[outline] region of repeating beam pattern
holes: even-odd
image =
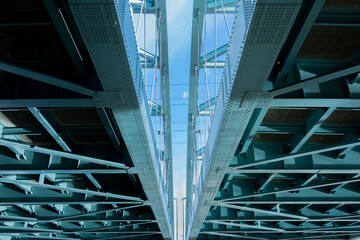
[[[247,34],[242,46],[239,40],[229,43],[224,69],[228,69],[228,73],[223,73],[222,84],[224,85],[217,98],[213,120],[208,145],[200,151],[205,153],[203,171],[197,187],[193,210],[189,212],[187,239],[356,239],[360,234],[359,215],[360,209],[359,198],[360,166],[357,160],[360,152],[359,133],[359,105],[358,63],[360,56],[360,45],[345,37],[345,31],[359,34],[360,29],[355,16],[352,22],[346,17],[359,12],[353,4],[325,1],[293,1],[293,11],[300,13],[291,21],[286,20],[288,32],[284,36],[277,52],[273,49],[272,55],[267,64],[260,62],[268,56],[264,50],[272,37],[279,36],[277,32],[271,33],[269,29],[275,29],[276,25],[273,21],[267,30],[263,29],[267,24],[256,18],[265,19],[272,4],[280,9],[281,2],[260,1],[254,2],[253,7],[246,11],[246,6],[238,4],[237,11],[245,16],[245,20],[240,21],[235,17],[231,38],[242,36],[235,32],[245,28],[240,23],[246,24],[246,14],[250,13]],[[339,39],[332,43],[328,42],[329,34],[336,33]],[[252,35],[252,28],[263,30],[261,36]],[[252,78],[256,72],[261,72],[264,67],[263,82],[260,77]],[[249,51],[253,43],[263,52]],[[256,57],[256,64],[251,66],[251,56]],[[322,48],[324,44],[331,48]],[[221,121],[217,122],[217,113]]]

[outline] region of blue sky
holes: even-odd
[[[185,196],[186,168],[186,151],[187,127],[188,97],[187,99],[189,77],[190,73],[190,59],[191,37],[192,13],[192,0],[183,0],[181,1],[167,1],[168,31],[170,70],[171,98],[172,131],[173,143],[173,156],[174,178],[174,184],[175,196],[179,199]]]
[[[188,101],[190,67],[191,35],[192,27],[193,0],[183,0],[179,1],[172,0],[166,1],[167,7],[167,18],[170,78],[171,96],[172,137],[173,143],[173,159],[174,197],[179,200],[179,236],[181,235],[182,229],[181,199],[186,196],[186,181],[187,135]],[[146,20],[146,37],[147,51],[155,53],[155,31],[154,16],[147,15]],[[217,16],[217,48],[227,43],[229,39],[223,15],[219,13]],[[208,52],[214,50],[214,20],[213,15],[207,15],[207,39],[206,43]],[[199,92],[200,103],[205,100],[204,69],[200,70],[199,83],[200,81]],[[214,96],[214,69],[207,69],[207,81],[209,82],[210,94],[210,98]],[[141,19],[137,40],[140,47],[144,48],[144,30],[143,19]],[[153,70],[148,70],[147,79],[147,84],[148,98],[151,99],[151,94],[153,74]],[[217,84],[218,86],[221,78],[221,69],[217,69]],[[231,30],[233,20],[232,16],[227,16]],[[134,16],[134,23],[135,29],[138,21],[138,16]],[[160,94],[158,93],[158,98],[155,97],[156,93],[153,93],[153,99],[158,99],[158,103],[160,99]],[[217,59],[224,60],[225,54]]]

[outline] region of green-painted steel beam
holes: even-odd
[[[343,149],[345,148],[359,146],[360,142],[356,141],[357,142],[336,144],[325,147],[318,149],[303,152],[297,153],[292,153],[285,155],[268,159],[260,160],[253,162],[254,163],[243,164],[235,167],[235,169],[240,169],[247,168],[260,165],[263,165],[276,162],[283,161],[289,159],[301,157],[317,154],[323,153],[331,151]]]
[[[149,108],[150,108],[151,116],[157,116],[162,117],[162,109],[161,105],[158,104],[150,101],[151,100],[148,100]]]
[[[77,45],[67,23],[63,14],[61,10],[53,0],[44,0],[42,1],[46,8],[63,43],[74,65],[79,76],[87,76],[83,65],[83,58]]]
[[[66,134],[89,134],[106,133],[104,126],[100,125],[95,125],[91,126],[61,126],[57,127],[57,134],[61,135]],[[3,127],[2,131],[0,134],[1,135],[5,136],[10,135],[43,135],[48,133],[45,128],[39,127]]]
[[[102,86],[106,94],[113,92],[119,93],[115,96],[123,102],[108,107],[114,117],[114,121],[120,132],[135,168],[141,170],[138,174],[140,181],[164,238],[172,238],[171,215],[172,207],[168,201],[172,201],[171,161],[169,156],[169,160],[166,183],[162,177],[158,153],[155,147],[155,136],[152,128],[150,112],[147,101],[138,52],[138,48],[134,33],[129,2],[122,0],[115,2],[89,1],[84,5],[84,1],[70,0],[70,8],[97,72]],[[169,84],[165,78],[169,71],[169,66],[162,55],[168,52],[160,52],[160,72],[163,77],[160,85]],[[164,122],[170,121],[169,101],[162,100]],[[166,7],[161,12],[161,28],[166,26]],[[167,35],[164,27],[161,31],[161,43],[166,44]],[[165,128],[165,142],[172,139],[166,133],[171,127],[168,123]],[[166,144],[166,153],[171,154],[171,144]],[[102,8],[102,15],[94,15],[93,11],[97,11]],[[95,36],[103,36],[100,40],[93,41]],[[100,25],[96,27],[88,22],[95,22]],[[107,37],[111,37],[112,41],[106,41]],[[115,23],[115,27],[107,28]],[[163,87],[162,92],[167,90]],[[163,95],[168,96],[169,92]],[[102,18],[100,22],[98,17]]]
[[[192,26],[191,44],[190,67],[189,92],[188,117],[187,142],[186,187],[186,207],[185,214],[186,218],[184,222],[186,231],[185,234],[184,239],[188,239],[186,237],[189,233],[189,229],[191,220],[191,216],[193,212],[193,194],[194,190],[193,183],[193,178],[194,164],[197,159],[196,150],[196,118],[198,115],[198,91],[200,62],[200,55],[202,42],[201,39],[203,28],[203,22],[205,11],[205,0],[196,1],[194,0],[193,3]]]
[[[145,53],[145,50],[140,48],[139,51],[139,55],[144,58],[146,55],[146,60],[150,61],[151,63],[155,63],[155,61],[160,62],[160,61],[159,57],[157,57],[153,54],[146,51]]]
[[[273,96],[277,96],[292,92],[298,90],[302,89],[306,87],[326,82],[339,78],[348,76],[349,75],[360,72],[360,65],[355,65],[357,66],[354,66],[337,71],[319,76],[312,77],[307,79],[277,88],[269,91]]]
[[[71,150],[67,143],[64,140],[56,131],[53,125],[51,124],[50,123],[40,111],[38,108],[34,107],[29,107],[28,109],[32,114],[46,130],[61,147],[64,151],[71,152]]]
[[[308,98],[275,98],[275,99],[271,101],[270,105],[274,108],[306,108],[331,107],[335,107],[353,109],[359,109],[360,103],[360,99],[353,99],[347,98],[349,99],[341,98],[336,99],[332,98],[318,98],[314,99]]]
[[[17,75],[37,81],[38,81],[51,85],[65,89],[70,91],[79,93],[87,96],[91,96],[91,97],[95,96],[96,92],[94,91],[84,87],[59,78],[55,77],[42,73],[38,72],[18,66],[6,62],[0,61],[0,70],[8,72]]]
[[[294,39],[294,41],[288,49],[286,49],[287,53],[285,58],[282,63],[282,68],[278,76],[277,81],[282,81],[286,80],[295,64],[296,59],[298,54],[310,31],[326,0],[320,0],[309,3],[312,5],[308,7],[301,17],[299,29],[295,34],[298,35]]]
[[[302,190],[319,188],[337,185],[340,185],[346,183],[355,183],[360,182],[359,178],[355,179],[345,180],[336,181],[332,181],[325,183],[321,183],[304,186],[295,187],[278,190],[266,192],[249,194],[250,195],[243,195],[235,197],[221,199],[219,202],[230,202],[236,200],[249,198],[254,197],[264,196],[282,193],[292,192]]]
[[[8,99],[4,99],[0,100],[0,109],[26,108],[30,107],[45,108],[91,108],[95,107],[95,102],[91,99],[82,99],[78,98],[80,99],[14,99],[12,100]]]
[[[245,234],[245,235],[237,233],[231,234],[233,233],[229,233],[214,231],[202,231],[198,233],[201,234],[212,235],[216,236],[232,238],[242,239],[257,240],[268,240],[267,238],[261,237],[253,237]]]
[[[217,205],[224,207],[238,210],[251,212],[264,214],[269,215],[279,216],[281,217],[292,218],[302,220],[308,220],[309,218],[305,216],[299,215],[290,214],[286,213],[283,213],[279,211],[274,211],[266,210],[258,208],[249,207],[239,206],[237,205],[220,202],[217,202]]]
[[[158,16],[160,17],[160,21],[159,32],[161,33],[158,39],[159,49],[159,58],[160,72],[161,96],[161,100],[162,104],[161,106],[163,115],[164,143],[165,146],[164,157],[166,165],[166,180],[165,187],[167,195],[167,204],[169,209],[170,215],[170,224],[174,230],[174,205],[173,200],[174,196],[173,175],[173,164],[172,147],[171,114],[170,84],[169,50],[168,43],[168,20],[166,4],[166,0],[160,0],[155,3],[155,7],[159,8]]]
[[[318,129],[322,124],[336,109],[336,107],[332,107],[330,108],[329,108],[325,111],[321,109],[315,110],[311,117],[306,121],[305,126],[306,132],[304,136],[299,139],[295,138],[294,139],[294,140],[290,145],[291,150],[290,153],[295,153],[299,151],[306,143],[309,139]]]
[[[212,51],[208,53],[204,56],[200,57],[200,62],[203,63],[204,63],[205,59],[207,60],[205,61],[209,61],[213,60],[216,57],[222,56],[221,55],[225,54],[228,46],[228,44],[225,44],[223,45],[222,46],[217,48],[216,51],[216,56],[215,55],[215,50]]]
[[[0,182],[13,184],[19,186],[34,187],[50,189],[63,191],[67,191],[75,193],[80,193],[88,195],[104,197],[109,198],[111,198],[134,201],[142,201],[141,199],[136,197],[126,196],[118,194],[109,193],[103,192],[99,192],[86,189],[81,189],[73,187],[59,186],[47,184],[31,182],[30,181],[20,180],[14,179],[0,178]],[[26,187],[26,191],[30,191],[27,189]]]
[[[224,68],[228,70],[223,72],[222,81],[217,99],[217,104],[213,118],[203,162],[194,203],[188,211],[190,215],[187,224],[188,229],[186,239],[196,238],[200,231],[203,222],[211,207],[208,203],[209,199],[214,199],[226,173],[226,168],[230,163],[253,113],[257,107],[257,103],[262,102],[261,106],[267,107],[270,103],[270,96],[261,91],[269,75],[281,49],[284,44],[301,6],[301,1],[290,1],[284,5],[276,1],[263,1],[259,2],[237,2],[237,10],[235,11],[234,22]],[[265,44],[253,44],[261,38],[260,34],[266,29],[260,30],[256,26],[270,27],[274,31],[268,34],[274,34],[277,40],[273,42],[269,39]],[[286,15],[291,17],[284,22],[282,14],[276,15],[278,20],[267,20],[266,16],[274,16],[269,11],[269,15],[264,13],[274,8],[283,8]],[[193,39],[197,40],[197,22],[195,16],[198,7],[194,4],[193,35]],[[190,89],[195,86],[196,76],[194,70],[195,62],[191,64]],[[196,104],[189,91],[189,127],[194,120],[195,115],[191,115],[190,104]],[[191,127],[188,131],[188,151],[193,148],[193,142],[195,137],[191,135]],[[198,44],[196,40],[192,44],[192,48],[196,48]],[[188,165],[190,166],[192,155],[188,155]],[[192,196],[192,192],[187,192],[188,199]],[[276,29],[283,29],[281,36]],[[198,52],[191,59],[196,59]],[[186,186],[191,187],[192,181]],[[187,167],[188,174],[191,168]],[[197,96],[195,91],[192,96]],[[195,2],[201,6],[201,2]]]
[[[198,108],[199,114],[201,114],[201,112],[208,110],[214,105],[215,105],[215,98],[211,98],[210,100],[199,105]]]
[[[0,145],[8,147],[23,149],[27,151],[36,152],[48,155],[52,155],[61,157],[65,159],[69,159],[73,161],[76,161],[92,163],[107,166],[109,166],[122,169],[129,169],[124,164],[96,158],[65,152],[49,149],[41,147],[33,146],[21,143],[18,143],[4,140],[0,140]]]
[[[305,127],[303,126],[298,126],[276,125],[265,125],[265,124],[258,127],[257,133],[261,133],[284,134],[305,134]],[[360,133],[360,129],[356,127],[347,127],[327,126],[320,126],[314,133],[314,134],[327,135],[343,135],[356,134]],[[5,133],[6,129],[4,129]]]

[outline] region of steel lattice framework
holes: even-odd
[[[143,80],[142,66],[147,63],[140,60],[143,52],[138,50],[131,14],[136,12],[139,4],[135,1],[74,0],[64,1],[50,0],[16,1],[0,1],[0,193],[0,239],[173,239],[173,204],[170,101],[169,88],[166,6],[164,0],[146,2],[147,13],[161,12],[160,30],[161,36],[159,41],[162,45],[158,54],[159,68],[161,72],[162,105],[148,103]],[[158,151],[150,116],[162,113],[164,128],[165,150]],[[166,162],[166,170],[162,172],[159,159]]]
[[[359,2],[352,1],[321,0],[317,1],[295,0],[268,0],[248,1],[236,2],[233,27],[222,74],[221,84],[217,97],[206,147],[201,150],[204,154],[199,180],[195,184],[192,178],[193,162],[197,160],[196,131],[196,121],[192,120],[201,115],[201,109],[196,108],[198,93],[196,89],[198,74],[194,69],[201,58],[198,29],[204,16],[205,1],[194,1],[193,26],[189,104],[188,151],[187,216],[187,239],[351,239],[360,235],[359,198],[360,166],[358,162],[359,153],[360,95],[359,75],[360,43],[354,39],[360,35]],[[221,1],[206,1],[206,4],[225,3]]]

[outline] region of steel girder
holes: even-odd
[[[283,6],[277,2],[265,1],[257,2],[247,1],[238,3],[231,40],[229,44],[227,57],[221,85],[207,145],[205,152],[205,157],[198,185],[198,191],[195,198],[193,209],[188,209],[187,225],[188,227],[187,238],[195,238],[198,234],[205,218],[211,206],[209,199],[213,199],[225,174],[225,168],[229,163],[237,147],[237,141],[243,134],[244,129],[255,107],[252,99],[267,100],[256,91],[267,81],[266,76],[271,72],[265,66],[274,60],[286,38],[300,6],[298,1],[292,1]],[[262,44],[257,41],[268,24],[274,25],[272,34],[278,33],[278,38],[270,38]],[[269,11],[275,11],[275,8],[284,8],[284,15],[278,14],[276,20],[270,22],[264,18],[271,15]],[[194,137],[189,134],[188,141],[188,154],[193,148]],[[189,93],[189,111],[191,104],[195,104],[192,98],[196,98],[196,93]],[[261,52],[263,57],[260,61],[255,56]],[[190,86],[195,85],[194,80],[190,77]],[[196,18],[194,18],[193,29],[197,26]],[[198,50],[191,52],[198,56]],[[191,64],[191,73],[195,65]],[[264,14],[268,10],[270,15]],[[196,48],[195,43],[191,47]],[[188,125],[191,126],[191,118]],[[198,6],[194,6],[195,11]],[[194,130],[189,128],[189,132]],[[258,66],[255,70],[254,65]],[[189,159],[193,156],[188,155]],[[188,193],[186,197],[190,198]]]
[[[138,172],[139,176],[164,238],[172,238],[172,187],[172,173],[169,168],[167,182],[163,183],[158,157],[158,152],[155,146],[155,140],[151,122],[149,108],[141,71],[139,58],[132,22],[129,3],[125,1],[116,1],[109,4],[102,1],[70,1],[70,6],[81,33],[106,93],[113,94],[114,98],[104,97],[104,101],[113,103],[111,110],[115,117],[116,122],[121,132],[131,157]],[[163,103],[165,104],[164,119],[170,119],[169,88],[168,74],[162,79],[163,91],[167,91],[163,96]],[[165,60],[159,68],[166,73],[168,69],[167,51],[160,52],[160,61]],[[167,143],[171,142],[170,127],[168,120],[165,123]],[[171,144],[167,144],[169,151],[165,151],[166,161],[171,161]],[[164,26],[161,32],[166,35],[166,20],[160,23]],[[162,41],[163,44],[167,45],[167,41]],[[116,75],[121,81],[117,81]],[[167,39],[165,35],[162,40]]]

